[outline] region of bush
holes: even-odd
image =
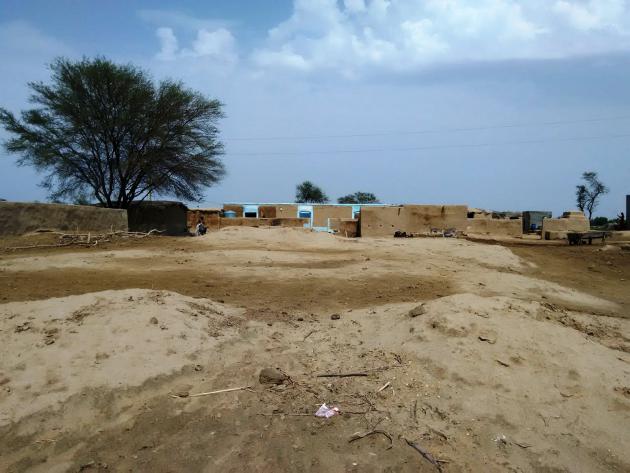
[[[597,227],[605,226],[608,224],[609,220],[605,217],[595,217],[592,222],[592,226]]]

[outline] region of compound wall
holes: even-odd
[[[329,220],[330,224],[329,227],[333,232],[345,237],[349,238],[353,238],[358,236],[358,219],[348,219],[332,218]]]
[[[238,217],[234,218],[219,218],[219,228],[231,226],[240,226],[257,227],[276,226],[302,228],[309,223],[309,219],[293,218],[259,218]]]
[[[111,209],[89,206],[57,204],[6,202],[0,202],[0,235],[20,235],[37,230],[54,230],[66,232],[83,232],[92,231],[96,232],[115,231],[127,231],[128,227],[127,218],[127,211],[122,209]]]
[[[523,233],[523,226],[522,219],[489,219],[473,218],[468,220],[468,226],[466,232],[472,234],[498,236],[521,237]]]
[[[353,211],[352,206],[344,206],[322,205],[313,205],[313,227],[328,227],[328,219],[336,218],[337,219],[351,219],[353,216]]]
[[[219,228],[220,213],[221,213],[220,209],[195,209],[187,211],[187,224],[189,231],[194,232],[200,217],[201,219],[202,217],[204,225],[211,230]]]
[[[580,212],[565,212],[563,217],[555,219],[548,218],[544,218],[542,224],[542,235],[544,239],[565,239],[568,232],[582,232],[590,230],[590,224],[587,218]]]
[[[360,235],[367,237],[393,236],[396,231],[403,231],[407,233],[426,233],[434,229],[442,230],[453,229],[464,232],[468,226],[467,205],[405,205],[403,206],[366,206],[361,208],[360,225]]]

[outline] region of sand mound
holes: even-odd
[[[203,299],[196,299],[169,292],[131,289],[120,291],[108,291],[33,302],[0,304],[0,379],[2,383],[0,425],[17,420],[26,415],[59,403],[85,388],[105,387],[138,386],[151,377],[171,373],[195,362],[195,355],[202,349],[208,352],[218,343],[217,338],[238,322],[240,312]]]

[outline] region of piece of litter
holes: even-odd
[[[324,402],[319,408],[315,414],[315,416],[320,417],[329,418],[334,416],[338,414],[340,410],[336,407],[328,407]]]

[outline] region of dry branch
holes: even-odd
[[[375,434],[380,434],[384,436],[388,439],[390,444],[387,449],[391,449],[393,445],[393,440],[390,434],[382,430],[375,429],[370,431],[363,434],[356,434],[351,437],[347,443],[351,443],[357,440],[359,440]]]
[[[187,397],[198,397],[203,396],[212,395],[220,393],[230,392],[249,389],[252,387],[250,386],[242,386],[244,387],[231,388],[223,389],[209,392],[205,392],[193,394],[191,394]]]
[[[315,377],[364,377],[368,376],[368,373],[362,372],[358,372],[356,373],[330,373],[320,374]]]
[[[57,248],[72,246],[79,246],[92,247],[96,246],[100,243],[110,242],[113,237],[142,239],[157,233],[163,233],[163,231],[153,229],[148,232],[137,232],[117,231],[100,234],[84,233],[77,233],[71,234],[59,232],[49,232],[59,236],[59,242],[55,244],[32,245],[6,248],[8,250],[21,250],[34,249]]]
[[[405,442],[411,447],[421,454],[423,458],[436,467],[439,472],[442,473],[442,469],[440,464],[431,453],[430,453],[416,443],[409,440],[405,438]]]

